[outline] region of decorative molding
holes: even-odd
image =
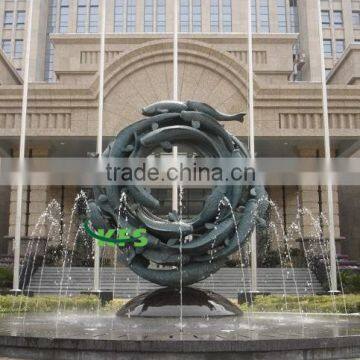
[[[27,116],[27,129],[48,129],[71,130],[71,113],[29,113]],[[0,113],[0,129],[19,129],[21,121],[21,113]]]
[[[279,128],[285,130],[289,129],[293,130],[294,129],[306,130],[317,129],[323,129],[323,118],[322,114],[318,113],[279,113]],[[360,113],[330,113],[329,116],[329,128],[334,130],[339,129],[360,129]]]
[[[80,64],[85,65],[90,65],[97,64],[99,63],[100,51],[81,51],[80,54]],[[116,58],[120,57],[123,52],[121,51],[106,51],[105,54],[105,63],[109,63],[113,61]]]
[[[254,63],[259,64],[267,64],[267,52],[265,51],[253,51],[253,59]],[[243,50],[239,51],[228,51],[228,53],[229,53],[233,56],[239,61],[243,63],[247,63],[248,61],[248,52]]]

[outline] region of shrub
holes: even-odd
[[[15,297],[10,295],[5,296],[0,296],[0,313],[12,313],[35,312],[53,312],[58,310],[65,311],[95,311],[101,308],[99,300],[96,296],[90,296],[84,295],[71,297],[43,296],[36,296],[32,297],[20,296]]]
[[[121,299],[114,299],[106,304],[104,308],[105,311],[115,312],[119,310],[122,306],[126,304],[127,300]]]
[[[263,296],[256,297],[252,307],[245,304],[240,305],[240,308],[245,311],[250,310],[261,312],[280,312],[282,311],[297,312],[301,311],[305,313],[360,313],[360,295],[352,294],[350,295],[340,295],[335,297],[331,296],[301,296],[298,300],[297,296]]]
[[[11,288],[12,286],[13,275],[10,269],[6,268],[0,268],[0,288]]]
[[[339,275],[343,288],[344,292],[348,294],[349,293],[359,294],[360,292],[360,273],[350,270],[344,270],[340,272],[340,277]]]

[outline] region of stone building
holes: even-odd
[[[26,157],[80,157],[95,151],[98,120],[101,0],[33,0],[27,127]],[[321,61],[317,5],[315,0],[253,0],[252,12],[255,106],[256,151],[259,157],[322,157],[324,152],[322,116]],[[104,87],[104,145],[121,129],[140,117],[139,109],[152,102],[172,98],[174,6],[174,0],[106,0],[106,31]],[[179,0],[179,95],[182,100],[197,99],[229,113],[246,111],[248,102],[247,27],[247,0]],[[360,128],[360,0],[321,0],[324,54],[327,73],[332,156],[355,156],[358,151]],[[25,45],[29,26],[28,8],[30,0],[0,0],[0,11],[0,150],[2,155],[17,157],[19,142]],[[335,222],[339,253],[345,253],[357,260],[360,256],[360,226],[358,222],[360,187],[342,187],[334,190]],[[75,194],[79,189],[72,187],[25,187],[21,234],[25,237],[30,235],[39,216],[51,199],[57,198],[68,217]],[[285,224],[291,224],[299,206],[310,208],[316,218],[327,209],[323,188],[315,186],[301,187],[273,187],[268,190],[278,205]],[[9,251],[9,237],[14,236],[16,188],[0,187],[0,247],[3,254]],[[226,125],[234,134],[246,142],[248,134],[248,125]],[[308,218],[304,217],[301,224],[304,237],[311,237],[313,231]]]

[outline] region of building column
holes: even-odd
[[[284,222],[284,215],[283,198],[283,194],[282,187],[280,186],[273,186],[268,190],[269,194],[269,198],[273,201],[277,208],[278,214],[281,220],[279,221]],[[270,239],[271,249],[276,250],[278,250],[278,247],[282,245],[283,241],[283,239],[276,238],[276,235],[274,231],[270,231],[269,233]],[[274,223],[274,225],[276,225],[278,231],[280,231],[278,235],[282,234],[278,224],[279,220],[272,209],[270,213],[270,217],[269,221]]]
[[[311,0],[298,1],[299,21],[300,35],[299,33],[300,51],[306,54],[306,63],[303,69],[303,80],[321,82],[321,55],[319,47],[319,30],[318,25],[319,21],[318,12],[318,6],[317,1]]]
[[[348,6],[350,5],[348,0],[342,0],[343,23],[343,26],[345,34],[345,46],[349,46],[350,43],[354,42],[354,36],[352,18],[352,6]]]
[[[29,81],[43,81],[45,73],[45,53],[47,37],[47,29],[48,15],[49,5],[48,0],[33,0],[32,27],[30,51]],[[24,57],[26,53],[26,37],[24,40]],[[26,32],[29,26],[26,22],[25,27]],[[29,9],[27,5],[27,15],[29,10]]]
[[[46,224],[42,224],[36,226],[42,213],[45,211],[48,203],[47,190],[47,186],[29,186],[25,185],[23,188],[23,198],[21,221],[21,235],[22,239],[21,248],[21,256],[25,255],[28,243],[30,237],[39,238],[44,238],[47,233],[47,229]],[[9,227],[8,236],[12,238],[15,236],[16,207],[17,189],[16,185],[11,187],[10,202]],[[36,147],[29,150],[30,157],[44,157],[48,155],[48,148],[36,148]],[[18,150],[14,149],[14,154],[16,158]]]
[[[320,221],[322,225],[323,235],[324,238],[329,238],[329,230],[327,225],[322,222],[320,214],[323,214],[327,219],[328,215],[327,192],[326,186],[309,185],[309,186],[299,186],[301,207],[310,211],[315,219]],[[333,186],[334,212],[335,233],[335,237],[338,243],[337,246],[337,250],[340,251],[340,245],[339,240],[341,240],[340,234],[339,219],[338,191],[336,186]],[[314,238],[315,232],[313,221],[311,219],[307,214],[302,217],[302,235],[304,239]],[[316,148],[298,149],[299,156],[304,157],[315,158],[320,156],[320,158],[324,157],[324,151]]]
[[[269,19],[270,33],[277,33],[279,32],[278,27],[278,20],[277,9],[277,5],[276,1],[269,1]]]

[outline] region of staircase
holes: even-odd
[[[36,294],[51,294],[56,295],[60,293],[61,288],[61,295],[76,295],[83,291],[88,291],[92,289],[93,281],[93,269],[84,267],[72,267],[71,271],[67,267],[63,273],[62,267],[44,267],[41,280],[41,268],[36,271],[33,276],[29,285],[28,289]],[[101,289],[105,291],[115,291],[115,297],[126,298],[130,298],[147,291],[155,289],[159,287],[139,277],[127,268],[118,268],[115,273],[112,267],[101,268]],[[237,298],[237,292],[244,290],[244,283],[248,292],[250,285],[250,278],[251,274],[249,269],[244,269],[244,278],[241,269],[237,268],[222,268],[215,274],[207,279],[196,284],[197,287],[214,291],[228,298]],[[269,292],[272,294],[284,294],[284,282],[287,295],[296,295],[296,288],[292,269],[266,268],[260,268],[258,271],[258,290],[262,292]],[[301,295],[312,295],[313,293],[322,292],[323,290],[315,275],[311,273],[312,279],[312,287],[308,270],[303,268],[294,269],[298,292]]]

